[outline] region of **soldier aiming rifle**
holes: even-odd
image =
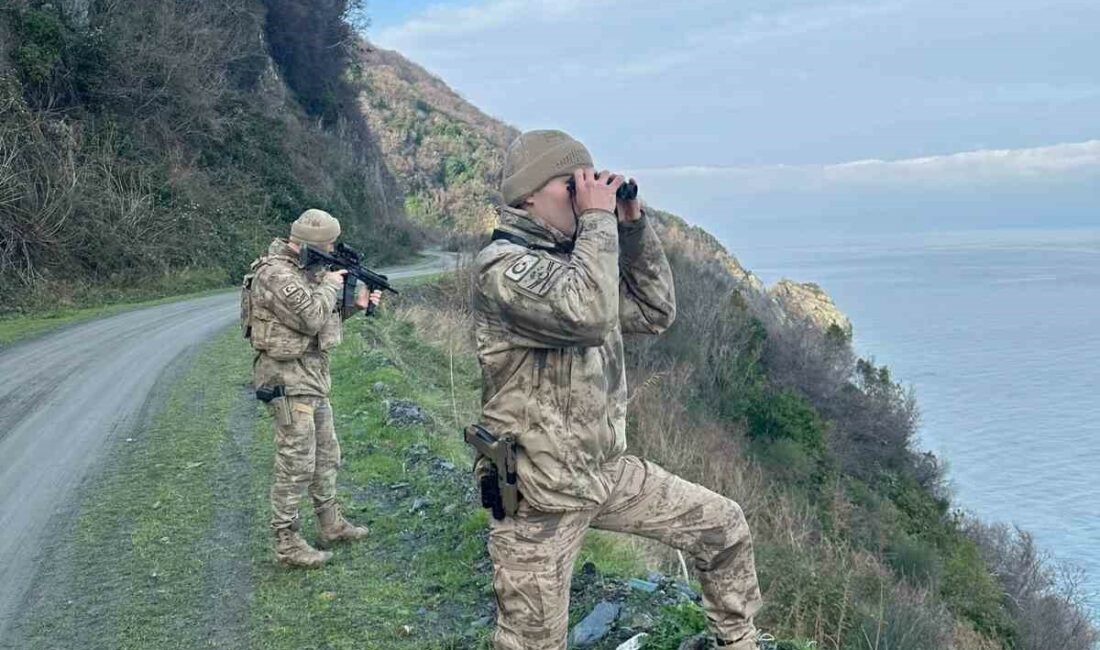
[[[329,351],[342,340],[342,321],[361,309],[371,311],[380,302],[382,290],[394,292],[386,277],[361,266],[358,254],[348,248],[334,245],[340,233],[340,223],[327,212],[310,208],[291,225],[290,239],[275,238],[265,255],[254,261],[241,289],[241,329],[255,351],[252,374],[257,397],[267,405],[274,417],[276,454],[270,495],[276,560],[289,566],[316,567],[330,559],[332,553],[314,548],[299,535],[299,505],[304,491],[309,493],[319,524],[316,545],[324,548],[335,542],[363,540],[369,530],[346,521],[336,499],[336,478],[341,456],[328,397],[331,386]]]

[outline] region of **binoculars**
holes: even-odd
[[[619,200],[628,201],[636,199],[638,192],[638,185],[632,180],[622,184],[618,189],[616,195]],[[575,178],[571,176],[565,180],[570,194],[575,194]],[[598,175],[595,177],[598,179]]]

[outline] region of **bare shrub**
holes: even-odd
[[[952,632],[951,650],[1002,650],[1002,646],[993,640],[981,634],[968,625],[957,621]]]
[[[737,501],[749,517],[755,516],[766,504],[764,484],[759,469],[750,464],[742,448],[743,435],[739,431],[692,415],[685,407],[685,387],[690,370],[680,367],[661,375],[653,375],[634,389],[630,399],[630,441],[637,453],[650,458],[683,477],[706,486]]]
[[[79,182],[78,173],[62,146],[52,147],[42,134],[42,122],[29,119],[23,122],[24,132],[17,133],[5,126],[10,108],[0,106],[0,276],[14,277],[21,285],[30,286],[40,281],[49,256],[68,243],[66,225],[72,213],[74,191]]]
[[[866,616],[859,628],[866,650],[941,650],[950,646],[953,635],[952,617],[943,605],[935,600],[927,591],[913,587],[903,582],[891,586],[882,585],[878,611]]]
[[[437,282],[404,290],[399,299],[395,301],[394,313],[399,318],[412,322],[421,337],[432,345],[455,354],[473,355],[475,351],[473,301],[476,288],[476,271],[469,256],[460,255],[456,258],[454,271]]]
[[[1001,525],[986,525],[975,519],[967,519],[965,531],[978,545],[983,557],[1003,589],[1011,612],[1018,625],[1017,649],[1024,650],[1059,648],[1067,650],[1092,650],[1100,639],[1100,631],[1087,616],[1089,595],[1083,591],[1084,575],[1081,570],[1055,560],[1047,553],[1040,550],[1031,534],[1018,528]]]

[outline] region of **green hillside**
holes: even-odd
[[[198,3],[181,0],[10,0],[0,7],[0,283],[5,289],[0,314],[24,314],[180,293],[234,283],[247,263],[305,207],[323,207],[342,219],[348,239],[376,265],[410,255],[426,242],[440,242],[469,254],[494,223],[503,150],[518,131],[476,109],[423,68],[360,40],[349,22],[359,4],[340,0],[230,0]],[[958,511],[945,486],[943,462],[915,446],[920,415],[914,394],[887,369],[854,353],[848,328],[811,326],[780,304],[713,236],[674,215],[651,209],[677,278],[678,320],[665,336],[628,340],[630,449],[740,502],[753,530],[765,606],[758,623],[777,637],[837,650],[1050,649],[1089,650],[1098,637],[1078,593],[1025,532],[990,526]],[[348,432],[342,491],[377,528],[368,557],[345,558],[309,577],[280,573],[269,560],[262,525],[268,430],[219,391],[202,412],[210,427],[158,422],[161,436],[124,459],[134,472],[102,481],[71,544],[81,559],[74,580],[109,581],[118,569],[93,552],[110,513],[126,512],[126,525],[142,533],[110,539],[138,561],[112,585],[96,633],[132,648],[177,629],[159,625],[204,607],[193,550],[209,548],[214,477],[233,473],[213,460],[193,467],[169,459],[200,441],[237,446],[250,480],[232,498],[252,527],[237,551],[243,577],[232,587],[247,596],[215,627],[229,639],[262,647],[467,647],[484,642],[491,603],[482,544],[485,520],[472,501],[463,448],[447,437],[478,411],[469,269],[401,294],[381,320],[353,325],[334,365],[339,427]],[[599,597],[635,598],[624,581],[657,571],[669,586],[682,567],[669,550],[610,535],[595,535],[585,550],[586,573],[572,613],[574,621]],[[688,602],[631,604],[644,615],[614,632],[650,630],[653,647],[676,648],[675,638],[702,628],[700,609]],[[246,381],[247,361],[225,338],[200,362],[216,369],[219,388]],[[78,638],[84,629],[58,604],[27,624],[47,648],[53,624]],[[417,400],[430,416],[410,429],[390,423],[380,399]],[[164,481],[147,509],[132,498],[131,475]],[[191,488],[204,510],[190,510],[174,496]],[[211,645],[196,629],[187,630],[185,647]],[[99,603],[85,604],[71,616],[95,618]],[[180,413],[197,408],[181,395],[172,402]],[[160,562],[181,577],[177,584],[161,576]],[[419,508],[411,489],[432,491]],[[324,634],[298,627],[322,620]],[[65,589],[42,598],[62,604]],[[455,549],[462,568],[446,565]]]

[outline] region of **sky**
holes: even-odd
[[[521,129],[561,128],[586,143],[600,166],[632,173],[650,203],[677,213],[727,239],[844,236],[856,233],[1100,226],[1100,74],[1099,3],[1095,0],[853,1],[769,1],[687,0],[656,2],[629,0],[414,0],[367,5],[372,18],[368,38],[424,66],[481,109]]]

